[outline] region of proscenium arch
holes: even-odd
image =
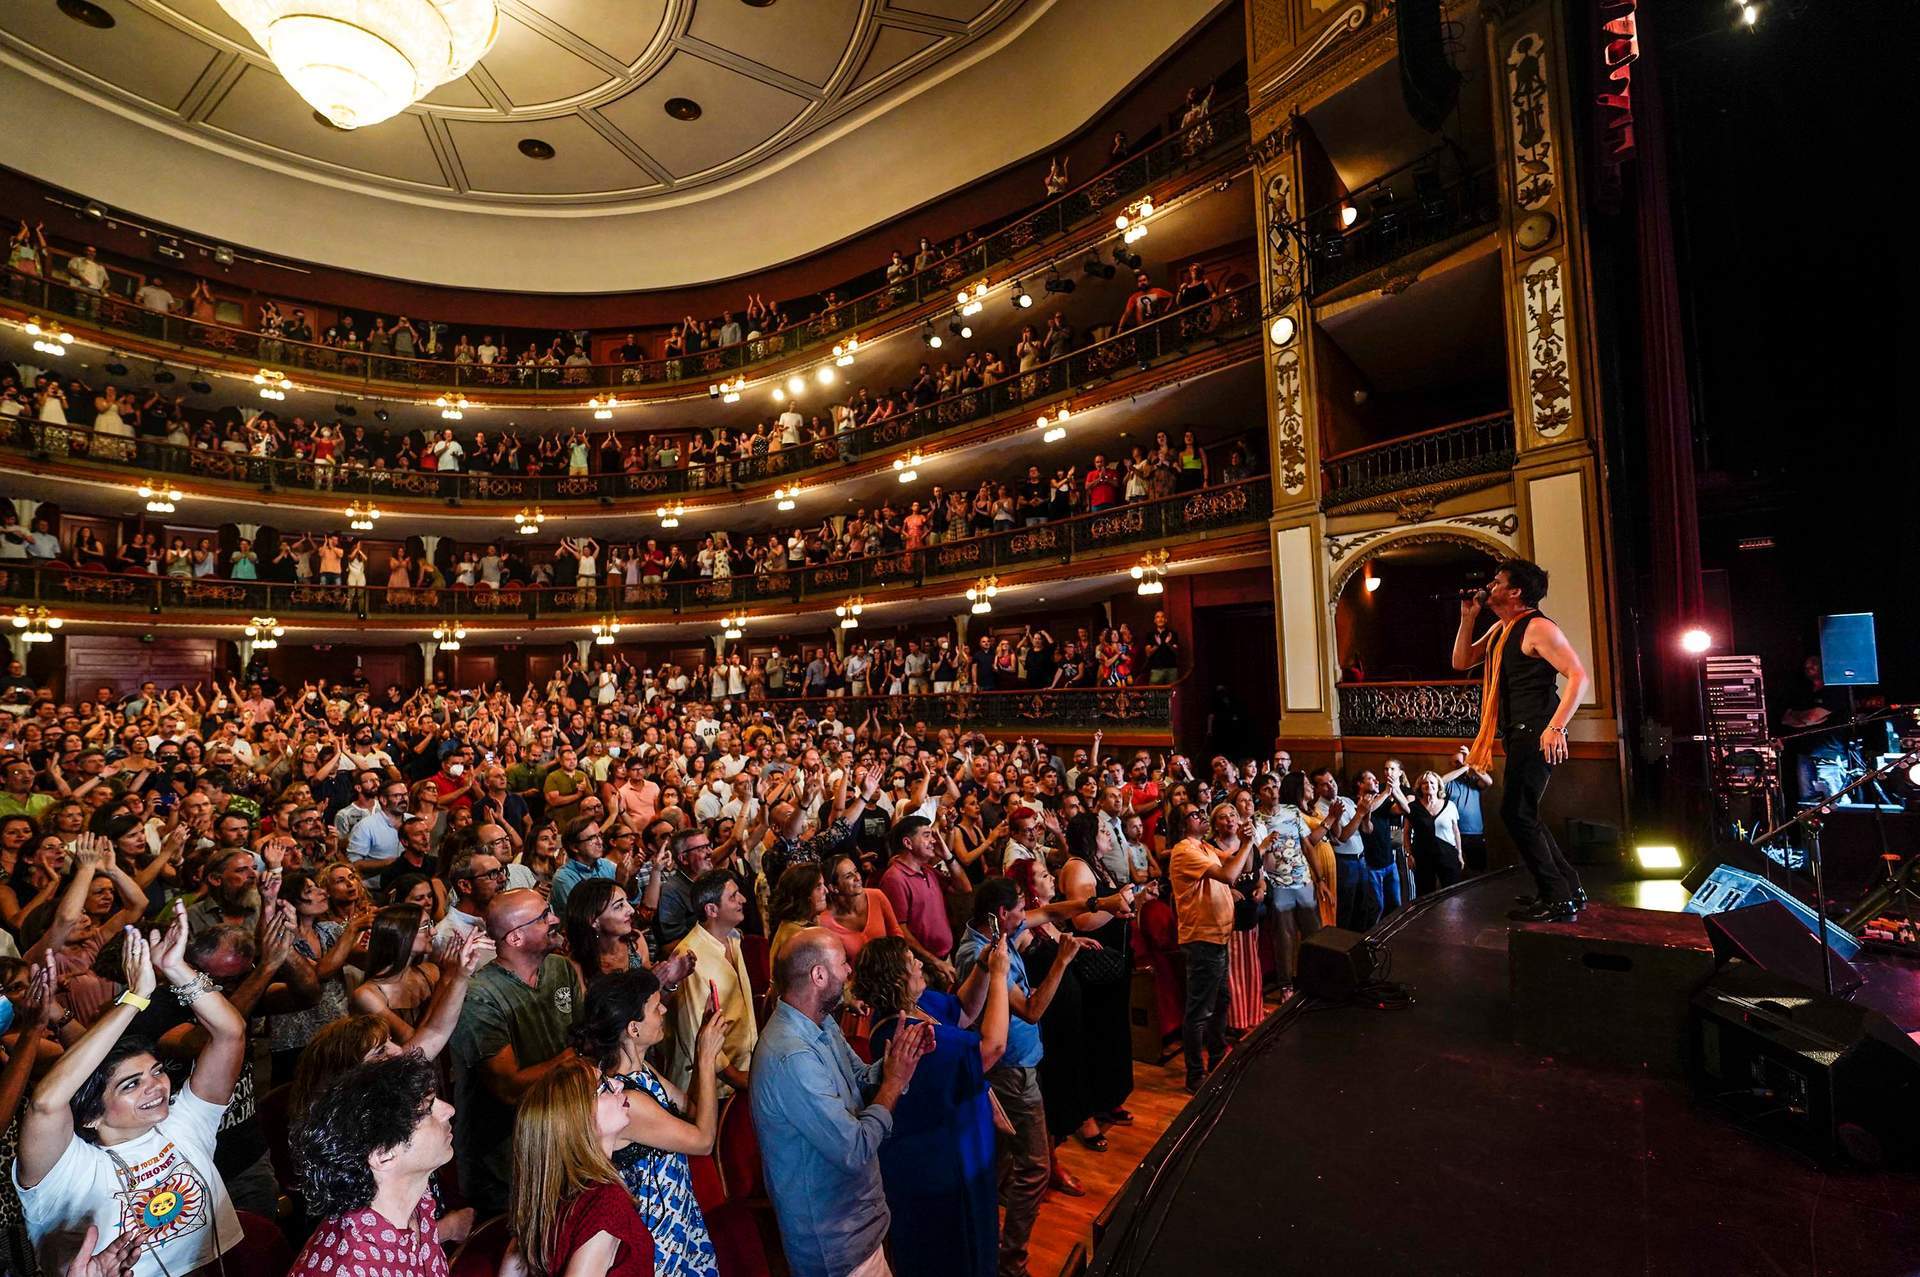
[[[1427,544],[1453,544],[1488,555],[1495,562],[1515,556],[1516,550],[1493,536],[1459,528],[1447,528],[1440,530],[1412,530],[1394,535],[1355,551],[1330,581],[1327,604],[1330,613],[1337,611],[1338,603],[1351,579],[1369,561],[1397,547]]]

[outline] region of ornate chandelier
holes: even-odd
[[[490,50],[498,32],[496,0],[219,0],[222,8],[246,29],[297,93],[340,129],[360,128],[388,119],[438,86],[465,74]]]

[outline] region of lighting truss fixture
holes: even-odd
[[[906,458],[896,458],[893,463],[893,467],[897,473],[898,481],[903,484],[914,482],[918,479],[917,467],[922,463],[922,454],[916,450]]]
[[[777,510],[782,511],[792,511],[795,507],[795,500],[798,491],[797,487],[790,488],[776,487],[773,494]]]
[[[1138,582],[1137,594],[1144,596],[1164,594],[1164,577],[1170,557],[1166,550],[1149,551],[1130,570],[1131,577]]]
[[[466,411],[471,405],[463,394],[449,396],[442,394],[433,401],[440,410],[440,417],[445,420],[456,421],[462,420]]]
[[[670,506],[664,505],[657,507],[656,514],[660,521],[660,527],[664,529],[678,528],[685,507],[678,502]]]
[[[444,621],[432,631],[432,638],[441,651],[451,652],[459,650],[466,635],[463,625],[456,621]]]
[[[963,322],[957,313],[950,319],[947,327],[950,334],[957,339],[964,340],[970,339],[973,335],[971,327]]]
[[[72,335],[55,322],[41,320],[36,317],[28,320],[24,326],[25,331],[34,338],[33,348],[36,352],[55,357],[64,357],[73,342]]]
[[[438,87],[466,75],[492,47],[501,24],[495,0],[337,0],[317,6],[302,0],[220,0],[220,7],[245,29],[291,87],[332,127],[348,131],[388,120]]]
[[[122,377],[128,375],[129,368],[125,361],[124,357],[117,352],[113,352],[103,369],[111,376]],[[199,391],[196,393],[208,393],[205,391]]]
[[[741,639],[744,635],[744,628],[747,618],[744,613],[729,613],[721,619],[721,636],[728,641]]]
[[[1130,205],[1126,211],[1115,217],[1115,229],[1122,232],[1124,244],[1132,244],[1148,235],[1147,222],[1155,212],[1151,197],[1146,196]]]
[[[924,344],[931,348],[938,349],[942,344],[942,339],[935,329],[931,317],[922,324],[921,338]]]
[[[840,628],[848,630],[857,629],[859,625],[859,618],[864,608],[864,599],[860,596],[852,596],[835,608],[835,615],[840,618]]]
[[[260,398],[276,401],[283,401],[292,384],[285,373],[262,367],[251,379],[259,388]]]
[[[609,616],[601,619],[592,626],[593,640],[594,644],[600,646],[613,646],[621,630],[621,623],[614,617]]]
[[[1343,203],[1340,207],[1340,220],[1342,229],[1351,229],[1359,219],[1359,212],[1358,207],[1350,203]]]
[[[775,403],[781,403],[785,402],[787,396],[783,387],[775,386],[770,394]]]
[[[1040,414],[1035,425],[1042,431],[1043,442],[1050,444],[1066,438],[1067,430],[1065,424],[1072,414],[1069,405],[1062,404],[1051,419],[1046,413]]]
[[[614,396],[610,395],[604,398],[597,396],[591,397],[587,404],[593,411],[593,418],[597,420],[610,420],[613,415],[613,409],[619,405],[617,400]]]
[[[22,631],[22,640],[29,644],[40,644],[50,642],[54,636],[52,632],[61,628],[63,621],[52,614],[48,608],[22,605],[15,610],[11,622],[15,629]]]
[[[376,522],[380,517],[380,511],[369,501],[353,501],[345,508],[351,530],[364,532],[373,530]]]
[[[985,281],[978,281],[971,289],[963,288],[956,293],[956,305],[962,316],[970,317],[981,312],[984,307],[984,299],[989,287]]]
[[[1268,334],[1271,344],[1276,347],[1284,347],[1292,343],[1297,333],[1297,324],[1291,315],[1281,314],[1274,317],[1269,326]]]
[[[786,389],[789,395],[798,396],[806,390],[807,384],[806,379],[803,374],[795,373],[788,377],[786,384]]]
[[[1708,630],[1693,626],[1682,633],[1679,640],[1682,650],[1687,654],[1693,656],[1703,656],[1713,647],[1713,636]]]
[[[1017,309],[1026,309],[1032,306],[1033,300],[1021,281],[1015,280],[1011,290],[1011,298],[1013,306]]]
[[[1061,276],[1057,267],[1051,267],[1044,285],[1045,291],[1050,294],[1070,294],[1076,290],[1076,281]]]
[[[1738,20],[1741,25],[1750,29],[1756,26],[1759,19],[1759,10],[1756,4],[1748,2],[1736,3]]]
[[[161,514],[170,514],[175,512],[177,502],[183,499],[183,494],[177,489],[156,479],[141,483],[137,490],[138,495],[145,500],[145,508],[148,513]]]
[[[987,614],[992,611],[992,599],[998,594],[997,576],[986,576],[978,579],[974,586],[968,588],[965,593],[971,607],[971,613],[975,615]]]
[[[1143,260],[1139,254],[1128,250],[1122,246],[1116,246],[1112,252],[1112,257],[1116,265],[1124,266],[1131,270],[1137,270],[1141,267]]]
[[[859,348],[859,342],[857,337],[851,337],[843,343],[836,344],[833,348],[834,361],[837,366],[844,367],[852,365]]]
[[[1102,261],[1097,253],[1091,253],[1082,263],[1082,272],[1090,278],[1098,278],[1104,280],[1111,280],[1116,275],[1116,269],[1114,265]]]
[[[1374,593],[1380,588],[1381,579],[1377,571],[1377,561],[1369,560],[1366,566],[1363,577],[1363,587],[1366,593]]]
[[[821,386],[830,386],[835,380],[837,375],[833,367],[829,365],[822,365],[816,371],[815,378]]]
[[[524,508],[515,514],[514,519],[518,532],[523,535],[533,535],[539,532],[547,516],[539,506]]]
[[[285,630],[274,617],[255,617],[243,628],[247,639],[251,640],[256,651],[274,649],[278,647],[278,639],[284,636]]]

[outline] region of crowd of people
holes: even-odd
[[[796,1274],[1020,1274],[1046,1194],[1085,1191],[1053,1153],[1064,1140],[1103,1151],[1134,1086],[1128,1007],[1135,965],[1184,983],[1183,1056],[1191,1090],[1291,982],[1299,939],[1326,921],[1356,925],[1477,865],[1481,771],[1359,773],[1350,799],[1330,770],[1216,757],[1200,772],[1185,757],[1015,739],[837,714],[831,693],[786,715],[685,679],[625,679],[578,667],[527,691],[277,683],[262,665],[218,686],[57,697],[14,663],[0,687],[0,987],[6,993],[0,1111],[13,1176],[0,1189],[0,1236],[11,1271],[164,1277],[196,1271],[439,1274],[481,1222],[512,1236],[498,1271],[544,1275],[757,1272],[706,1222],[690,1176],[730,1120],[752,1130],[787,1267]]]

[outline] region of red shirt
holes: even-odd
[[[430,1193],[422,1197],[408,1227],[397,1227],[370,1208],[323,1221],[307,1242],[289,1272],[289,1277],[449,1277],[447,1259],[436,1237],[433,1199]]]
[[[912,857],[896,855],[880,878],[880,889],[891,905],[900,924],[934,954],[945,955],[953,949],[953,938],[942,887],[931,870],[921,868]]]
[[[1102,506],[1114,503],[1119,499],[1120,490],[1113,470],[1105,466],[1092,469],[1086,477],[1085,484],[1089,505],[1098,505]]]
[[[554,1252],[546,1270],[557,1275],[564,1272],[573,1254],[604,1230],[620,1243],[606,1277],[655,1277],[655,1246],[625,1186],[618,1183],[603,1183],[586,1190],[562,1208],[562,1217],[553,1238]]]
[[[447,796],[461,789],[471,777],[471,772],[464,772],[460,778],[452,777],[443,770],[433,775],[430,779],[440,800],[441,807],[447,809],[465,807],[471,807],[473,800],[471,791],[463,793],[457,798],[451,798]]]

